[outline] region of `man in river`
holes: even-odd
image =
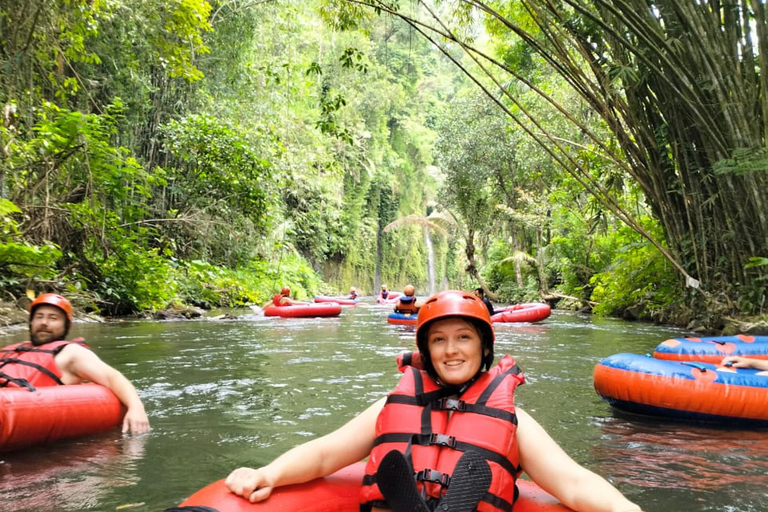
[[[59,385],[71,385],[89,381],[106,387],[112,391],[127,409],[123,420],[122,431],[137,434],[149,431],[149,422],[143,404],[134,387],[124,375],[104,362],[81,341],[65,341],[73,320],[73,310],[70,301],[60,295],[46,293],[39,296],[31,303],[29,324],[30,340],[0,349],[0,387],[25,387],[32,390],[36,387]]]
[[[294,300],[290,297],[291,291],[289,287],[283,286],[279,294],[276,294],[271,301],[270,301],[263,307],[267,307],[269,305],[280,306],[303,305],[308,305],[308,303]]]
[[[481,287],[475,288],[474,295],[477,297],[482,300],[482,301],[488,310],[490,316],[494,316],[494,310],[493,306],[491,302],[485,295],[484,289]]]
[[[415,293],[415,286],[409,284],[404,287],[403,294],[398,299],[393,309],[395,313],[410,315],[414,315],[417,314],[422,304],[416,300]]]

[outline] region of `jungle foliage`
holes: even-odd
[[[687,294],[696,307],[730,313],[752,314],[762,311],[766,296],[766,266],[754,263],[767,252],[766,205],[760,190],[765,189],[767,86],[768,35],[764,2],[702,2],[602,0],[566,0],[562,2],[535,0],[483,2],[469,1],[418,2],[418,9],[395,2],[360,2],[404,20],[453,59],[519,130],[525,132],[560,170],[572,178],[597,201],[600,216],[621,221],[657,249],[680,277],[673,302]],[[491,38],[478,38],[478,19]],[[643,221],[649,215],[661,229],[657,231]]]
[[[485,286],[495,300],[565,300],[603,312],[669,320],[664,311],[693,299],[727,312],[758,313],[765,302],[768,216],[763,200],[766,131],[765,20],[763,4],[621,0],[402,2],[328,0],[224,1],[78,1],[9,0],[0,7],[0,99],[4,115],[0,133],[0,286],[9,299],[49,288],[66,292],[108,315],[159,309],[177,301],[214,307],[263,302],[285,283],[302,298],[342,292],[352,285],[370,294],[385,282],[392,290],[413,282],[421,295],[440,288]]]
[[[423,239],[420,233],[384,233],[382,228],[399,216],[422,211],[435,188],[425,170],[431,162],[433,133],[427,120],[451,91],[452,68],[434,57],[433,49],[400,27],[370,25],[367,32],[341,32],[320,18],[320,2],[125,2],[121,0],[47,3],[34,0],[4,2],[0,12],[0,103],[3,107],[0,162],[2,287],[8,299],[24,296],[27,290],[59,289],[110,315],[162,308],[174,302],[229,306],[262,302],[284,283],[302,297],[346,289],[351,283],[371,291],[378,280],[396,288],[407,281],[424,282]]]

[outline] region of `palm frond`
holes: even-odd
[[[417,225],[431,229],[445,235],[448,234],[447,230],[426,217],[415,215],[408,215],[408,216],[397,219],[384,227],[383,231],[387,232],[394,229],[398,229],[404,226]]]

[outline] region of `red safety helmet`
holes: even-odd
[[[60,295],[52,293],[44,293],[37,297],[29,306],[30,318],[34,314],[34,310],[41,305],[50,305],[58,308],[64,312],[68,321],[71,323],[73,320],[73,309],[70,301]]]
[[[427,339],[430,324],[439,319],[450,317],[462,317],[473,323],[477,328],[480,334],[483,348],[487,353],[483,358],[481,368],[489,369],[494,359],[493,349],[495,337],[489,312],[483,301],[470,293],[456,290],[448,290],[436,294],[429,298],[419,309],[416,332],[417,346],[421,354],[424,368],[434,378],[436,374],[429,355]]]
[[[285,286],[283,287],[282,288],[280,293],[283,295],[288,296],[289,296],[291,292],[290,288],[286,286]]]

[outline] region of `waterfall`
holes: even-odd
[[[427,248],[428,264],[428,271],[429,293],[430,296],[435,293],[435,282],[434,259],[434,253],[433,246],[429,230],[426,226],[423,230],[424,236],[425,244]]]

